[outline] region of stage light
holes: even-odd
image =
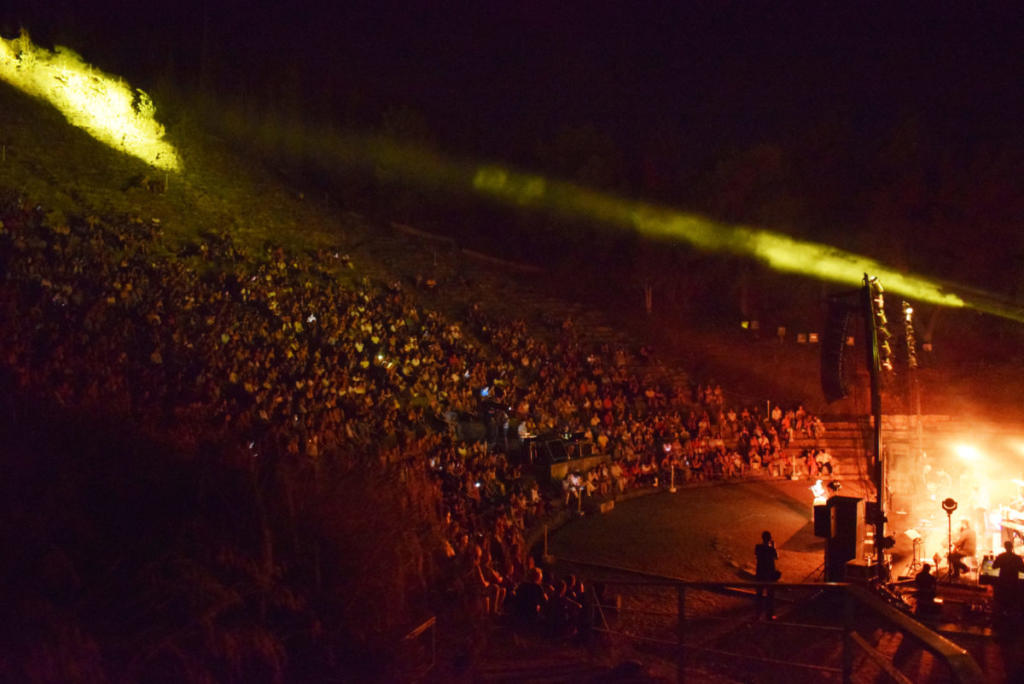
[[[909,302],[902,300],[901,305],[904,316],[904,330],[909,368],[914,369],[918,367],[916,336],[913,324],[913,309]]]
[[[1000,529],[1002,525],[1002,514],[1000,510],[989,511],[986,518],[988,525],[991,529]]]
[[[886,315],[884,309],[879,308],[875,310],[876,326],[880,329],[885,329],[888,323]]]
[[[953,447],[954,452],[963,460],[971,462],[978,461],[981,457],[981,453],[979,449],[972,445],[962,444],[958,444]]]
[[[57,108],[71,124],[84,130],[104,144],[137,157],[153,167],[175,172],[182,167],[175,148],[164,140],[164,127],[155,120],[155,107],[147,94],[124,83],[118,78],[105,74],[83,61],[81,57],[67,48],[59,46],[52,52],[33,44],[27,33],[23,32],[20,36],[9,40],[0,38],[0,78],[29,95],[45,100]]]
[[[883,290],[882,285],[877,275],[871,276],[865,275],[866,287],[870,289],[869,296],[872,320],[870,328],[873,332],[874,342],[874,351],[871,355],[869,363],[877,363],[880,368],[890,373],[894,368],[892,361],[892,350],[889,340],[893,337],[887,327],[888,322],[885,312]]]

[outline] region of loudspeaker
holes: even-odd
[[[847,561],[860,558],[862,550],[862,543],[864,536],[864,502],[861,498],[841,496],[834,496],[828,500],[830,519],[829,535],[826,540],[825,566],[826,574],[826,581],[844,581]]]
[[[847,562],[846,569],[845,580],[852,582],[870,582],[880,576],[881,564],[872,560],[868,561],[861,559],[854,559]]]
[[[850,305],[837,299],[831,299],[828,304],[827,318],[821,342],[820,375],[823,392],[826,401],[830,403],[848,396],[848,390],[844,378],[844,352],[851,309]]]
[[[813,505],[813,520],[814,536],[827,539],[830,535],[831,520],[830,522],[830,510],[826,504]]]
[[[569,460],[570,456],[566,448],[566,444],[561,440],[551,440],[546,443],[547,450],[550,456],[550,463],[557,463]]]

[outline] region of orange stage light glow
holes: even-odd
[[[977,557],[980,562],[983,555],[999,553],[1006,538],[1015,540],[1019,548],[1024,542],[1024,437],[1011,433],[1006,426],[992,426],[978,424],[967,434],[932,435],[927,439],[928,453],[916,453],[912,448],[889,456],[889,492],[892,504],[889,509],[889,522],[897,536],[914,529],[922,537],[915,546],[920,560],[932,562],[938,554],[943,568],[949,540],[949,522],[955,542],[961,521],[967,520],[977,533]],[[955,499],[957,506],[949,521],[941,503],[948,498]]]
[[[981,459],[981,452],[976,446],[967,444],[960,443],[953,445],[952,449],[962,460],[970,462],[975,462]]]

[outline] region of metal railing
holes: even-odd
[[[426,677],[435,667],[437,660],[437,623],[436,616],[431,616],[413,628],[402,637],[397,654],[397,674],[405,681],[418,681]]]
[[[904,684],[914,681],[893,662],[893,658],[877,648],[856,629],[859,615],[867,615],[899,633],[899,641],[907,640],[932,654],[942,671],[940,679],[965,684],[979,684],[985,680],[982,671],[967,651],[926,627],[861,586],[843,583],[694,582],[666,579],[643,580],[603,580],[606,589],[614,586],[636,593],[657,594],[654,609],[641,606],[597,605],[595,631],[615,638],[626,639],[674,659],[677,681],[686,681],[687,665],[702,656],[710,662],[734,664],[743,661],[774,669],[789,668],[820,678],[849,682],[853,680],[855,664],[858,670],[871,664],[893,681]],[[788,613],[796,613],[801,601],[793,601],[793,595],[803,594],[808,598],[826,596],[835,611],[829,614],[814,613],[822,622],[775,620],[763,622],[752,619],[748,602],[758,601],[758,589],[774,592],[776,602],[793,604]],[[732,646],[745,639],[736,637],[738,628],[755,625],[761,630],[772,630],[781,642],[787,643],[784,632],[792,636],[788,643],[802,646],[811,657],[801,662],[758,652],[751,642],[747,648],[730,648],[717,643],[722,639]],[[698,592],[711,592],[740,598],[740,615],[695,615],[687,610],[688,597]],[[660,624],[644,633],[629,626],[626,614],[645,617],[632,622],[648,625],[664,617]],[[674,594],[675,610],[665,610]]]

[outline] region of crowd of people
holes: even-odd
[[[822,447],[789,449],[794,437],[817,440],[824,430],[816,424],[817,418],[808,418],[802,406],[785,411],[772,411],[779,417],[764,419],[757,410],[744,409],[738,416],[734,410],[717,412],[714,420],[706,409],[697,417],[697,411],[689,410],[685,418],[678,412],[656,415],[661,424],[674,426],[667,432],[656,432],[639,457],[632,443],[608,440],[602,432],[597,439],[598,452],[609,456],[610,461],[603,461],[585,472],[570,471],[562,484],[571,500],[573,491],[602,496],[619,493],[628,488],[670,486],[674,484],[756,477],[803,479],[832,476],[833,466],[830,454]],[[634,429],[641,430],[647,418],[633,418]],[[588,430],[583,433],[589,437],[592,433]]]
[[[500,320],[474,305],[460,322],[425,307],[400,282],[377,284],[356,277],[348,257],[333,247],[301,252],[270,243],[257,248],[238,243],[227,233],[205,235],[193,243],[177,244],[165,237],[158,222],[127,218],[74,220],[68,225],[49,225],[43,209],[9,197],[0,208],[0,311],[9,324],[0,329],[1,362],[17,386],[72,408],[95,408],[126,417],[194,452],[212,440],[231,443],[240,457],[276,454],[314,464],[330,462],[358,468],[415,457],[428,469],[443,501],[444,547],[453,581],[471,589],[485,612],[505,610],[532,573],[524,535],[554,508],[573,505],[571,488],[543,481],[526,455],[525,440],[539,434],[569,435],[591,445],[600,462],[583,472],[570,471],[576,496],[610,496],[632,488],[764,474],[781,477],[811,476],[810,461],[785,449],[795,437],[821,437],[824,425],[801,407],[729,408],[720,386],[679,385],[649,363],[647,356],[620,346],[590,345],[573,325],[532,333],[524,321]],[[546,594],[562,594],[561,587],[547,587]],[[472,425],[485,426],[474,439]]]

